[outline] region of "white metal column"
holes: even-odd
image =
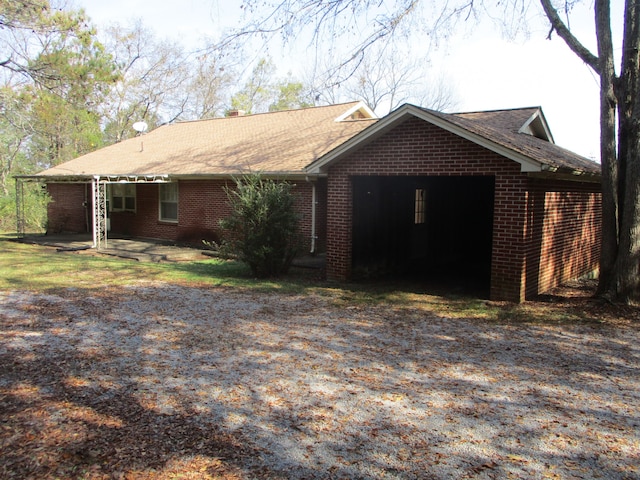
[[[95,176],[92,182],[93,212],[93,247],[99,250],[107,248],[107,216],[106,193],[106,181],[101,181],[100,176]]]

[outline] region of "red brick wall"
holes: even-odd
[[[490,298],[521,302],[525,300],[527,283],[527,262],[531,263],[535,257],[526,234],[528,194],[531,179],[520,171],[520,165],[499,155],[437,127],[417,119],[410,119],[389,133],[367,145],[330,168],[328,180],[327,259],[327,278],[337,280],[346,280],[351,276],[352,206],[351,175],[470,176],[495,176],[494,221],[491,274]],[[549,251],[557,251],[556,246],[562,242],[557,238]],[[547,261],[549,254],[540,261]],[[594,252],[589,258],[597,257]],[[590,243],[589,250],[595,248]],[[580,269],[576,266],[574,273]]]
[[[527,262],[527,279],[526,294],[528,298],[547,291],[563,283],[598,269],[601,237],[601,196],[599,184],[567,182],[532,181],[528,202],[527,237],[528,241]]]
[[[111,233],[143,238],[163,239],[173,241],[201,245],[202,239],[220,241],[219,221],[230,214],[227,197],[223,187],[235,185],[231,180],[188,180],[179,182],[178,223],[168,222],[159,220],[159,184],[147,183],[136,184],[136,212],[110,212]],[[55,232],[81,232],[86,231],[85,227],[83,202],[85,185],[79,184],[49,184],[49,191],[54,201],[50,205],[48,214],[50,227],[55,227]],[[311,235],[311,207],[312,187],[310,183],[305,181],[297,181],[294,190],[296,197],[296,208],[300,215],[300,224],[304,250],[309,251]],[[91,185],[87,184],[89,203],[89,231],[92,231],[91,203]]]
[[[136,184],[136,191],[137,208],[135,214],[126,212],[112,213],[112,231],[119,233],[124,233],[137,237],[163,239],[197,245],[201,245],[202,240],[212,240],[219,241],[219,220],[229,215],[229,210],[223,188],[227,184],[224,180],[208,181],[187,180],[178,182],[178,222],[161,221],[159,217],[159,184]],[[126,223],[115,223],[116,218],[126,219]],[[121,231],[121,225],[127,229]]]
[[[91,185],[68,183],[66,184],[48,184],[47,189],[48,193],[52,200],[47,207],[48,214],[47,229],[47,233],[84,233],[92,231],[91,193]]]
[[[316,245],[315,252],[326,252],[327,227],[327,182],[326,178],[320,178],[316,183]]]

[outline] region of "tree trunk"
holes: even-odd
[[[620,79],[616,87],[619,123],[618,154],[621,175],[619,181],[620,193],[619,226],[619,247],[611,282],[607,291],[607,296],[614,300],[627,303],[638,296],[640,289],[640,113],[640,99],[639,95],[640,83],[640,5],[638,0],[626,0],[622,64]]]
[[[603,295],[609,292],[612,284],[614,268],[618,254],[619,216],[619,207],[620,193],[618,188],[619,182],[619,167],[616,149],[616,111],[617,101],[614,89],[615,81],[615,76],[609,0],[597,0],[595,4],[595,14],[596,34],[598,42],[598,67],[596,71],[600,77],[600,148],[602,179],[602,235],[598,295]]]

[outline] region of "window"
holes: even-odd
[[[110,209],[113,211],[136,211],[136,188],[135,184],[119,183],[115,183],[113,184],[109,184],[110,190]]]
[[[425,224],[426,200],[426,189],[415,189],[415,205],[414,224]]]
[[[178,222],[178,184],[176,183],[159,184],[160,210],[159,215],[161,221]]]

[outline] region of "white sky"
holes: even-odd
[[[532,31],[527,41],[508,42],[490,25],[478,27],[472,34],[454,36],[434,53],[429,70],[430,78],[438,77],[438,70],[453,84],[457,102],[456,111],[469,111],[538,106],[542,107],[557,144],[588,157],[597,159],[599,155],[598,96],[598,82],[591,70],[572,53],[561,39],[545,40],[547,30]],[[223,29],[237,25],[240,1],[187,0],[75,0],[75,4],[84,9],[94,22],[99,26],[115,22],[123,24],[139,18],[160,37],[167,37],[194,44],[203,36],[217,37]],[[579,38],[588,38],[593,20],[587,10],[582,16],[575,19],[572,28]],[[612,0],[614,18],[621,18],[622,1]],[[278,72],[283,76],[290,67],[286,66]],[[275,52],[270,51],[274,61],[279,62]],[[294,72],[294,76],[301,77],[302,72]]]

